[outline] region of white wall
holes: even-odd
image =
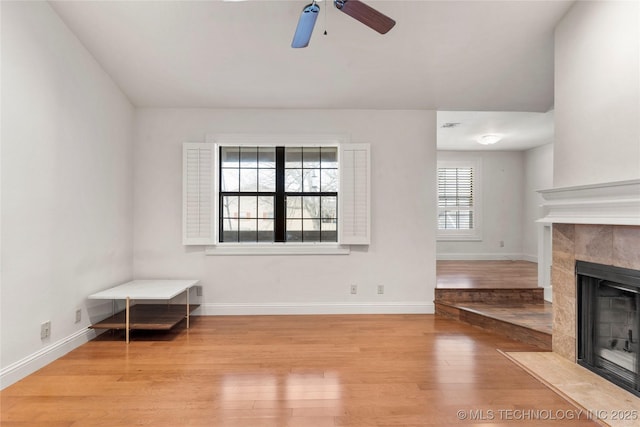
[[[435,282],[435,196],[436,127],[434,111],[366,111],[151,109],[137,110],[134,164],[135,199],[134,216],[134,270],[136,277],[189,277],[201,279],[204,291],[202,312],[207,314],[226,313],[238,314],[267,313],[387,312],[432,311]],[[202,247],[186,247],[181,245],[181,144],[186,141],[202,142],[208,133],[249,133],[294,134],[315,133],[348,134],[353,142],[370,142],[372,149],[372,238],[369,248],[355,248],[350,255],[289,256],[204,256]],[[358,284],[358,295],[349,295],[349,284]],[[380,284],[385,285],[385,295],[377,295],[375,287]]]
[[[555,39],[555,111],[554,186],[558,187],[609,182],[640,178],[640,3],[636,1],[580,1],[575,3],[557,27]]]
[[[523,253],[526,260],[537,261],[538,253],[538,241],[541,224],[535,222],[542,217],[543,209],[540,207],[544,200],[537,190],[553,188],[553,144],[548,144],[531,149],[524,152],[525,167],[524,192],[523,231],[522,235],[523,239]]]
[[[437,246],[438,259],[506,260],[511,259],[522,259],[522,238],[524,171],[524,152],[510,151],[438,151],[438,160],[464,160],[481,158],[482,165],[482,241],[438,241]],[[504,247],[500,247],[500,241],[504,241]]]
[[[1,375],[3,387],[45,364],[85,341],[90,335],[86,328],[90,322],[85,297],[91,293],[131,278],[132,269],[132,153],[133,107],[46,2],[2,2],[2,187]],[[40,340],[40,323],[51,320],[51,337]],[[82,309],[82,321],[75,324],[75,310]]]

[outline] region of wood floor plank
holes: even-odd
[[[531,351],[535,348],[464,324],[430,315],[328,315],[324,316],[246,316],[194,317],[191,329],[177,328],[164,334],[137,332],[137,339],[126,345],[119,336],[106,334],[82,346],[30,376],[2,391],[0,423],[3,427],[44,425],[57,427],[150,425],[155,427],[174,426],[223,426],[380,427],[384,426],[515,425],[507,419],[479,420],[478,415],[500,410],[537,410],[571,411],[576,408],[496,351]],[[570,426],[595,426],[593,422],[582,418],[561,424]],[[550,424],[528,419],[517,424],[526,427]],[[476,415],[474,422],[460,418],[458,411]]]
[[[437,279],[436,288],[457,289],[477,289],[486,288],[491,289],[502,288],[506,289],[527,288],[538,288],[537,263],[526,261],[462,261],[440,260],[436,263]]]

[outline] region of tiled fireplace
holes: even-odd
[[[546,216],[541,222],[552,223],[552,272],[551,277],[553,301],[553,329],[552,348],[554,352],[573,362],[578,360],[578,315],[576,261],[624,268],[634,270],[640,270],[640,180],[615,183],[562,189],[546,190],[541,192],[545,200]]]
[[[553,265],[552,269],[553,303],[554,318],[553,323],[553,336],[552,347],[554,351],[570,360],[575,361],[577,356],[577,301],[575,268],[577,260],[632,269],[640,271],[640,226],[571,224],[553,224]]]

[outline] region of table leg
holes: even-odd
[[[126,343],[128,344],[130,340],[130,298],[128,297],[126,298],[126,302],[125,317],[126,317],[125,321],[126,339]]]

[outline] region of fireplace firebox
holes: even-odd
[[[578,363],[614,383],[640,396],[640,359],[638,355],[640,348],[640,271],[580,261],[576,261],[577,290]]]

